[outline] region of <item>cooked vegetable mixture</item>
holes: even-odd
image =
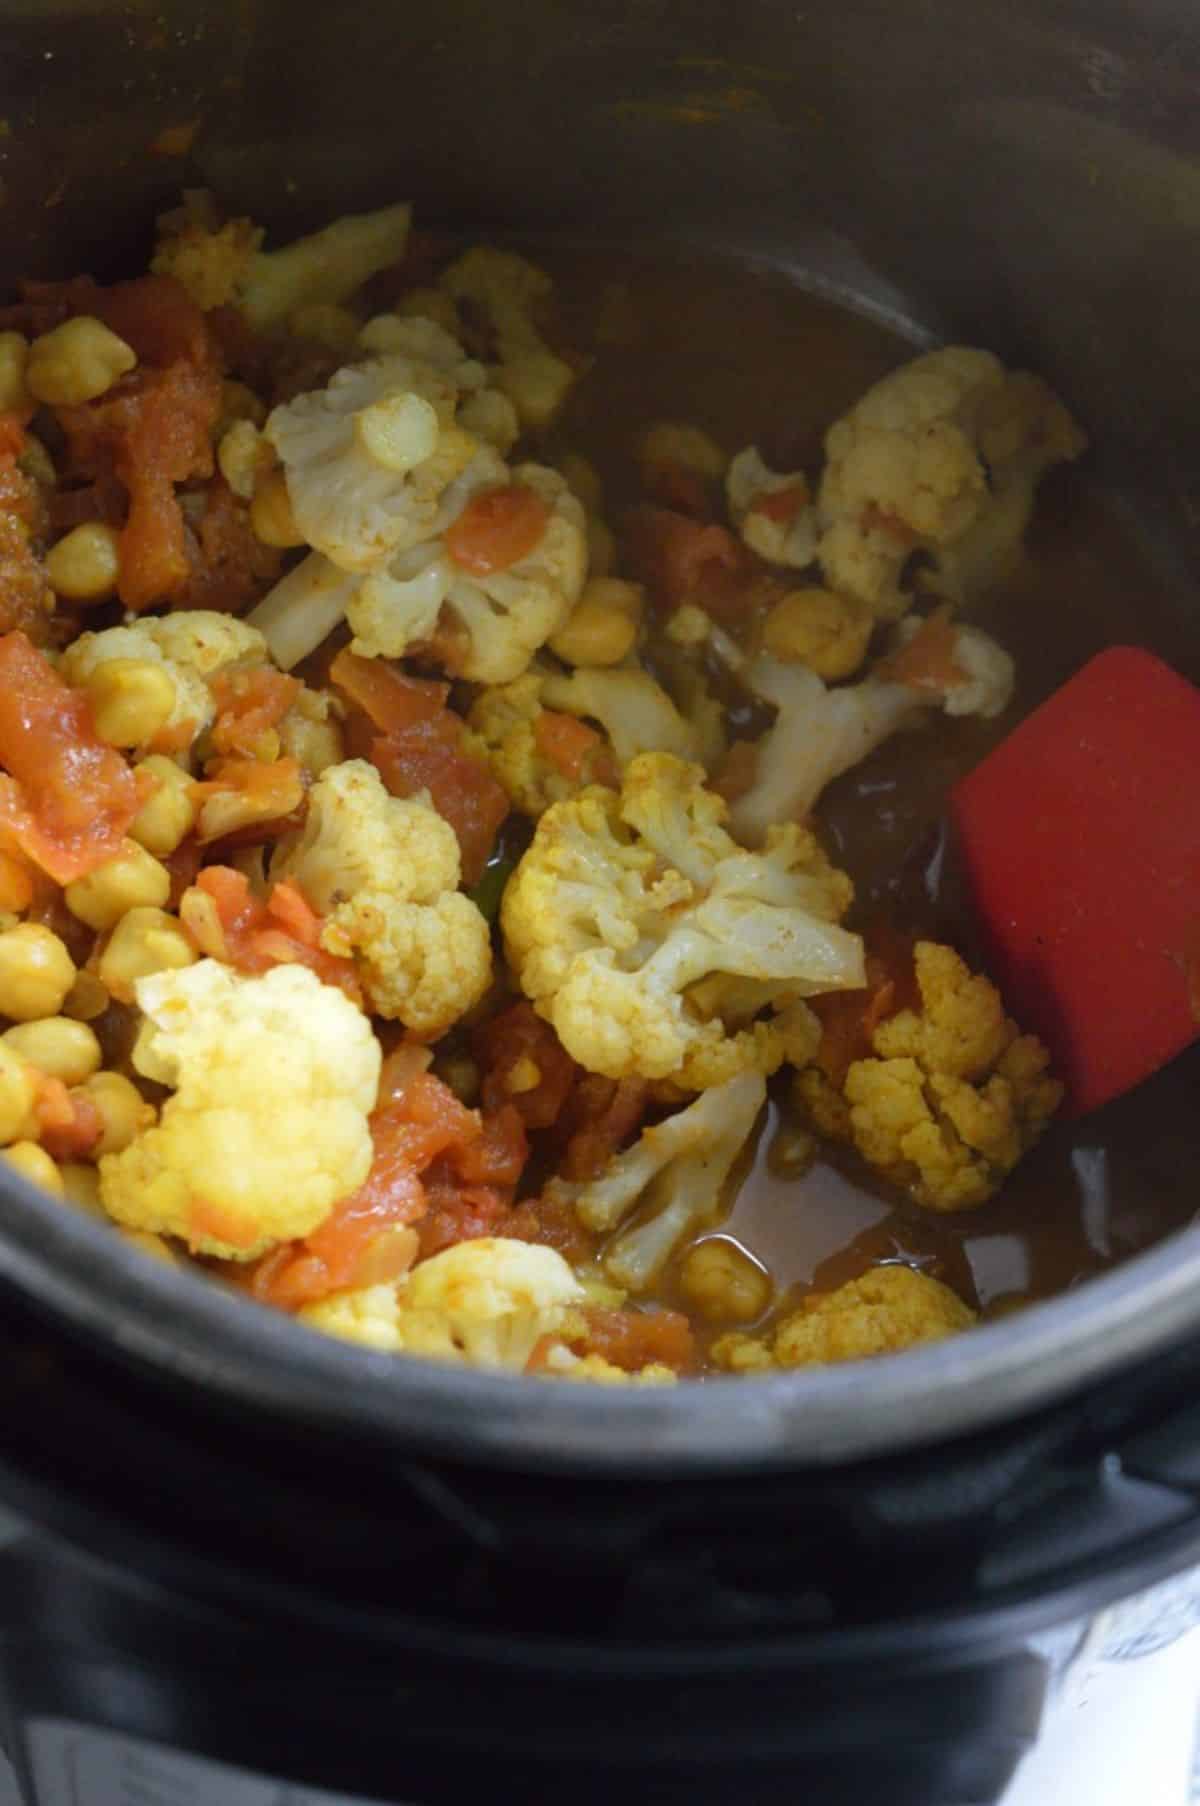
[[[820,825],[822,791],[881,747],[945,732],[945,717],[997,718],[1012,699],[1015,662],[970,613],[1021,546],[1042,474],[1083,451],[1083,435],[1047,386],[981,350],[950,347],[913,358],[828,424],[821,467],[777,468],[756,444],[727,453],[696,419],[648,419],[626,451],[635,504],[606,512],[604,484],[562,426],[576,384],[621,359],[630,324],[611,295],[589,334],[571,330],[549,275],[515,252],[412,235],[406,206],[348,218],[281,250],[198,192],[161,222],[150,273],[130,282],[30,282],[0,317],[0,1009],[0,1141],[11,1167],[164,1261],[189,1262],[321,1331],[376,1349],[579,1381],[657,1383],[712,1370],[751,1373],[879,1354],[968,1328],[976,1312],[927,1265],[886,1260],[835,1286],[782,1296],[767,1262],[718,1229],[753,1159],[767,1104],[788,1126],[795,1174],[824,1145],[924,1213],[965,1212],[991,1199],[1047,1125],[1061,1097],[1045,1053],[957,948],[866,916]]]

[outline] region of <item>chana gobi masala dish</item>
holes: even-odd
[[[1012,1019],[932,873],[949,855],[926,834],[948,785],[1011,727],[1016,666],[1004,640],[1003,579],[1022,559],[1039,480],[1084,451],[1084,435],[1043,380],[959,346],[910,358],[880,329],[790,292],[763,302],[812,396],[800,427],[771,411],[772,372],[749,374],[755,313],[697,322],[693,346],[673,344],[659,275],[588,268],[562,284],[518,252],[412,233],[406,206],[345,219],[280,250],[197,191],[159,227],[149,273],[127,282],[27,282],[0,322],[0,1133],[10,1166],[158,1259],[188,1263],[325,1333],[382,1350],[580,1381],[657,1383],[714,1372],[753,1373],[884,1353],[962,1330],[1022,1294],[963,1258],[963,1214],[1002,1211],[996,1243],[1042,1206],[1010,1177],[1054,1117],[1062,1092],[1043,1045]],[[672,407],[658,401],[661,371],[678,375]]]

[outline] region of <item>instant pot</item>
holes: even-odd
[[[3,1733],[30,1800],[41,1806],[310,1806],[329,1794],[421,1806],[471,1799],[741,1803],[779,1797],[890,1806],[964,1806],[995,1801],[1037,1733],[1056,1658],[1099,1607],[1200,1564],[1200,1233],[1192,1228],[1064,1296],[958,1338],[878,1363],[667,1390],[558,1388],[352,1351],[139,1253],[9,1176],[0,1182],[0,1496],[31,1528],[0,1557]],[[713,247],[917,331],[985,344],[1050,376],[1093,434],[1095,480],[1111,487],[1197,628],[1200,421],[1200,16],[1190,0],[545,0],[305,5],[293,0],[3,0],[0,4],[0,278],[141,267],[154,213],[197,184],[284,233],[403,196],[429,221]],[[1200,1165],[1197,1051],[1151,1083],[1170,1088],[1179,1129],[1168,1156]],[[1146,1116],[1136,1096],[1111,1108],[1109,1133],[1136,1137]]]

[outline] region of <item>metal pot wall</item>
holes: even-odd
[[[1121,497],[1200,637],[1194,590],[1200,523],[1200,371],[1192,349],[1200,296],[1200,20],[1183,0],[850,1],[795,10],[770,0],[585,0],[579,4],[299,7],[274,0],[120,8],[95,0],[0,2],[0,286],[23,272],[114,271],[143,251],[150,221],[184,183],[206,186],[281,231],[404,195],[437,220],[704,244],[782,269],[886,318],[999,350],[1051,375],[1101,447],[1096,474]],[[1185,1233],[1066,1297],[862,1374],[855,1368],[615,1397],[394,1362],[326,1343],[183,1273],[159,1268],[7,1179],[0,1183],[0,1280],[7,1294],[11,1433],[0,1477],[11,1501],[77,1542],[129,1564],[162,1599],[202,1596],[215,1613],[262,1580],[264,1617],[299,1612],[293,1572],[282,1600],[279,1551],[304,1562],[313,1597],[378,1576],[388,1514],[374,1491],[386,1475],[407,1533],[470,1549],[486,1566],[489,1607],[530,1636],[597,1631],[612,1582],[649,1544],[674,1550],[642,1601],[648,1624],[691,1635],[665,1573],[686,1590],[697,1537],[708,1550],[766,1514],[775,1579],[749,1583],[733,1560],[721,1607],[692,1627],[707,1639],[799,1633],[825,1564],[861,1581],[832,1587],[804,1633],[887,1624],[892,1662],[929,1632],[928,1606],[990,1660],[1014,1630],[1006,1610],[1066,1616],[1082,1602],[1199,1557],[1200,1425],[1189,1405],[1200,1364],[1200,1232]],[[301,1515],[327,1514],[305,1557],[288,1519],[299,1448],[338,1451]],[[539,1581],[537,1610],[512,1606],[513,1574],[582,1574],[578,1624]],[[1021,1688],[1018,1724],[971,1798],[984,1799],[1037,1717]],[[185,160],[147,153],[164,128],[197,121]],[[893,1568],[917,1550],[940,1578],[924,1595]],[[153,1449],[154,1485],[137,1478],[139,1439]],[[868,1609],[860,1573],[865,1548],[879,1592]],[[255,1523],[234,1507],[242,1488],[256,1499]],[[819,1645],[792,1646],[799,1673]]]

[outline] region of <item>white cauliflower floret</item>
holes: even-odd
[[[546,707],[594,720],[602,726],[622,768],[639,753],[656,751],[703,763],[700,732],[680,712],[665,690],[640,665],[609,667],[577,667],[568,675],[548,675],[541,694]]]
[[[538,725],[545,713],[541,699],[547,672],[532,667],[511,683],[483,688],[473,703],[466,721],[487,759],[492,772],[517,809],[536,818],[552,803],[565,800],[583,788],[611,775],[612,751],[598,735],[593,749],[581,759],[578,774],[568,774],[541,749]]]
[[[576,379],[576,371],[548,347],[535,321],[538,310],[549,298],[553,285],[549,276],[516,254],[481,245],[467,252],[443,273],[440,286],[459,304],[466,302],[482,314],[495,338],[498,363],[492,374],[494,383],[510,397],[524,426],[545,428],[561,408]]]
[[[183,1238],[194,1252],[247,1260],[276,1243],[309,1235],[328,1215],[335,1203],[363,1182],[372,1161],[372,1143],[367,1118],[376,1101],[381,1055],[369,1022],[342,993],[299,965],[279,965],[260,977],[242,977],[210,958],[186,968],[161,972],[136,981],[135,991],[146,1020],[133,1052],[133,1065],[144,1076],[174,1088],[155,1126],[142,1132],[125,1150],[100,1159],[101,1198],[110,1216],[127,1227]]]
[[[929,1275],[900,1264],[879,1266],[829,1293],[813,1292],[765,1338],[735,1332],[719,1339],[712,1350],[716,1363],[738,1373],[760,1372],[773,1368],[794,1368],[875,1357],[939,1339],[971,1327],[977,1316],[946,1285]]]
[[[770,471],[755,446],[751,446],[734,456],[726,475],[726,496],[731,517],[745,543],[768,562],[802,569],[815,560],[817,540],[816,515],[806,477],[798,472],[783,474]]]
[[[545,467],[529,463],[514,468],[510,482],[533,491],[546,511],[545,525],[534,548],[516,562],[485,574],[467,573],[441,538],[411,549],[365,580],[346,609],[355,636],[351,649],[364,656],[401,657],[413,643],[429,636],[438,620],[448,621],[456,650],[444,660],[456,675],[481,683],[505,683],[522,673],[533,655],[564,621],[580,595],[586,574],[586,541],[583,511],[559,474]]]
[[[1010,374],[990,352],[950,346],[915,359],[873,386],[826,435],[826,466],[818,498],[821,562],[829,585],[869,604],[880,618],[899,618],[911,604],[903,570],[914,552],[923,553],[931,571],[921,581],[961,601],[982,584],[1024,532],[1038,480],[1052,464],[1078,457],[1087,442],[1065,408],[1042,382],[1026,373]]]
[[[345,617],[347,606],[363,580],[359,573],[344,571],[319,553],[313,552],[285,574],[248,615],[245,622],[261,633],[275,665],[287,672],[313,652]]]
[[[1015,671],[1010,655],[979,629],[954,626],[947,672],[907,677],[901,655],[885,658],[857,684],[827,687],[811,668],[762,656],[744,667],[741,676],[753,694],[777,707],[777,722],[758,743],[754,784],[733,802],[730,813],[734,832],[748,844],[758,844],[773,823],[808,817],[827,784],[862,761],[895,732],[936,707],[953,716],[976,714],[987,719],[1001,713],[1011,699]],[[911,642],[916,636],[905,622],[900,634]]]
[[[830,866],[812,836],[792,826],[771,833],[764,854],[747,854],[725,832],[723,801],[703,789],[703,770],[661,753],[635,757],[626,771],[621,794],[597,787],[547,810],[503,897],[501,918],[509,960],[526,995],[553,1025],[567,1050],[587,1069],[612,1077],[671,1078],[687,1088],[704,1089],[744,1070],[773,1071],[786,1053],[780,1033],[761,1021],[730,1034],[718,1011],[704,1019],[686,993],[713,973],[761,981],[777,1006],[793,1006],[805,995],[863,985],[863,944],[836,924],[852,898],[850,882]]]
[[[444,530],[478,489],[504,482],[505,468],[495,451],[454,424],[460,389],[453,373],[423,358],[404,354],[378,358],[337,370],[324,389],[303,394],[271,412],[263,434],[279,453],[297,526],[309,545],[347,571],[369,571]],[[463,359],[457,373],[482,370]]]
[[[411,220],[411,208],[405,203],[368,213],[344,216],[321,229],[274,251],[254,254],[238,284],[235,300],[251,325],[261,331],[280,324],[301,307],[342,304],[377,272],[399,262],[405,254]]]
[[[749,1143],[766,1097],[765,1080],[760,1072],[748,1071],[709,1089],[688,1106],[645,1130],[633,1146],[614,1157],[598,1178],[579,1184],[555,1178],[548,1189],[555,1198],[572,1202],[582,1222],[595,1232],[615,1231],[644,1199],[652,1202],[653,1214],[611,1239],[602,1257],[605,1270],[617,1283],[635,1292],[646,1290],[679,1244],[721,1212],[732,1170]]]
[[[462,867],[454,831],[425,798],[391,798],[373,766],[359,759],[328,767],[311,789],[305,826],[297,837],[280,843],[272,860],[271,879],[294,879],[314,908],[328,917],[321,942],[327,951],[355,958],[373,1011],[430,1039],[442,1033],[481,998],[491,980],[491,946],[487,922],[472,901],[457,891]]]
[[[207,681],[228,665],[262,663],[267,655],[267,642],[254,627],[227,614],[203,610],[185,610],[160,617],[143,616],[130,624],[82,634],[61,654],[60,669],[69,683],[83,686],[100,665],[111,660],[140,659],[164,665],[176,688],[176,703],[163,731],[173,735],[191,725],[193,741],[215,718],[215,706]]]
[[[538,1342],[560,1330],[569,1309],[584,1297],[584,1289],[562,1257],[547,1247],[501,1238],[482,1238],[461,1242],[419,1264],[398,1284],[339,1294],[301,1310],[300,1320],[324,1332],[376,1348],[487,1369],[523,1372]]]

